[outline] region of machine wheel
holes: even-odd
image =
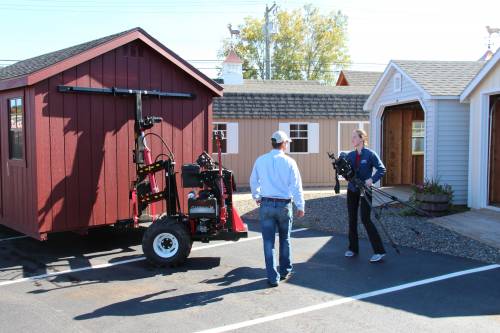
[[[163,218],[151,224],[144,234],[142,242],[143,251],[148,260],[154,264],[161,267],[168,266],[177,266],[183,264],[190,253],[192,245],[191,238],[185,226],[176,219],[168,218]]]

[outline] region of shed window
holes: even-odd
[[[308,123],[304,124],[290,124],[290,138],[292,141],[290,144],[290,152],[295,153],[308,153]]]
[[[424,154],[424,146],[425,128],[424,121],[413,121],[412,124],[412,154],[415,155],[420,155]]]
[[[22,98],[14,98],[8,100],[9,130],[9,159],[15,159],[20,160],[24,159],[24,120],[23,103]]]
[[[223,153],[227,153],[227,124],[225,123],[214,123],[213,128],[213,134],[219,133],[222,135],[221,146],[221,152]],[[213,139],[213,152],[216,153],[218,152],[218,148],[216,143],[215,136]]]

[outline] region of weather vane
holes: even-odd
[[[488,50],[492,49],[491,48],[491,38],[492,34],[496,34],[495,33],[500,35],[500,28],[493,28],[489,26],[486,26],[487,31],[489,35],[488,40]]]
[[[236,36],[240,37],[240,30],[238,30],[232,29],[232,25],[230,24],[228,24],[228,28],[230,33],[230,40],[231,48],[234,48],[234,42],[236,38]]]

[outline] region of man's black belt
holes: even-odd
[[[278,202],[289,203],[291,202],[291,199],[287,199],[275,198],[262,197],[262,201]]]

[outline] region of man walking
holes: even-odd
[[[290,235],[293,220],[292,199],[297,208],[297,217],[303,217],[305,204],[303,196],[301,177],[296,162],[284,153],[291,141],[285,131],[276,131],[271,138],[272,150],[258,158],[254,165],[250,180],[252,195],[260,207],[259,215],[262,232],[266,268],[268,283],[271,287],[277,287],[280,281],[287,279],[292,271]],[[279,273],[277,268],[275,256],[275,238],[276,228],[279,233]]]

